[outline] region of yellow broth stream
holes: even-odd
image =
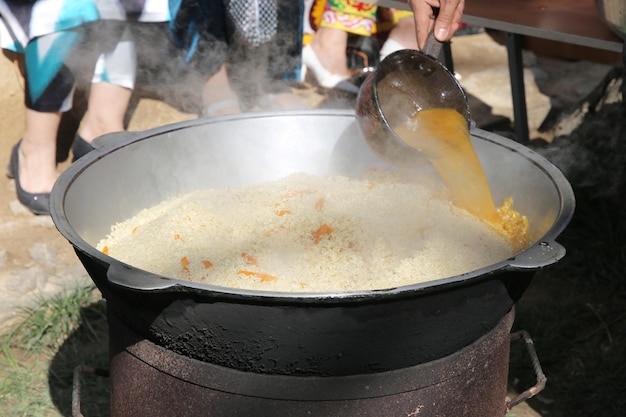
[[[458,206],[491,225],[507,237],[515,249],[521,249],[528,244],[528,223],[526,217],[512,209],[513,201],[509,196],[500,207],[496,209],[490,189],[480,162],[471,142],[471,137],[465,117],[453,109],[441,108],[421,110],[408,122],[396,128],[395,132],[405,143],[424,154],[434,166],[450,190]]]

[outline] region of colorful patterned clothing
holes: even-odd
[[[351,0],[314,0],[310,13],[311,26],[315,29],[319,27],[328,27],[342,30],[354,35],[367,36],[388,31],[402,18],[412,16],[412,12],[404,10],[382,8],[372,4]]]

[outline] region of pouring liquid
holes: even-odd
[[[405,143],[424,154],[434,166],[448,187],[457,205],[490,225],[507,238],[514,248],[521,249],[528,244],[528,219],[512,209],[512,199],[507,197],[501,207],[496,208],[487,180],[477,155],[471,143],[471,137],[465,117],[455,110],[446,108],[433,108],[423,110],[415,114],[410,121],[395,128],[395,132]]]

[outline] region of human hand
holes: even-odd
[[[416,31],[417,41],[421,50],[424,47],[429,33],[433,29],[435,38],[442,42],[450,40],[460,25],[464,6],[465,0],[408,0],[413,11],[416,25]],[[436,17],[432,8],[440,8]]]

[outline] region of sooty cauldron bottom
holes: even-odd
[[[180,355],[155,344],[134,333],[113,313],[109,313],[111,353],[110,373],[111,383],[111,417],[193,417],[197,416],[224,417],[273,417],[294,416],[333,417],[451,416],[500,417],[505,416],[509,358],[510,334],[514,313],[512,309],[492,330],[468,346],[443,358],[415,366],[396,370],[371,374],[333,377],[269,375],[239,371]]]

